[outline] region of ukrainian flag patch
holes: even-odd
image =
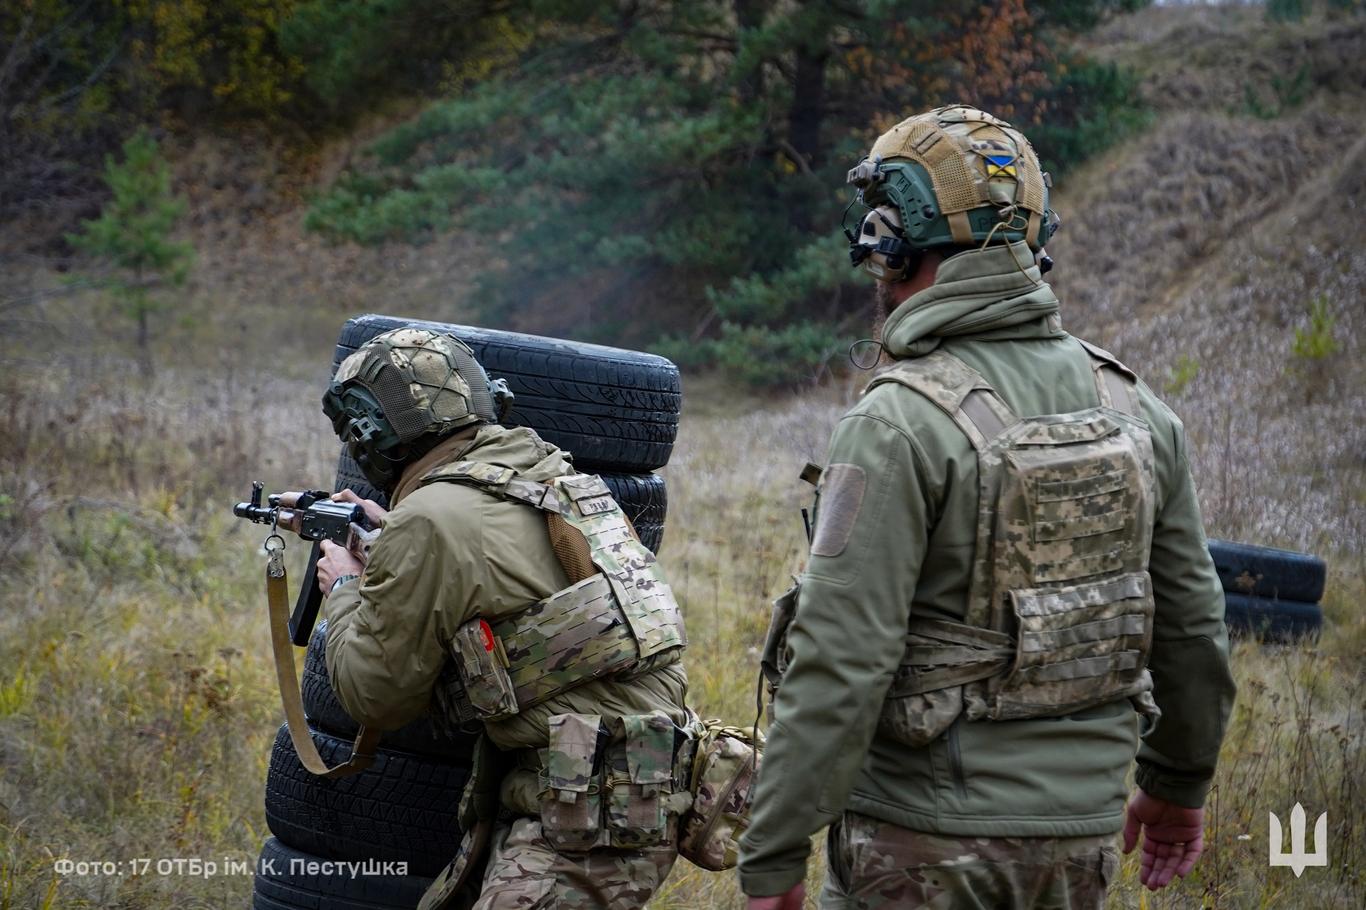
[[[984,156],[986,161],[986,171],[988,179],[1005,176],[1015,178],[1017,174],[1014,155],[989,154]]]

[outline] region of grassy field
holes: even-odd
[[[109,362],[83,376],[7,381],[0,418],[0,488],[7,530],[0,553],[0,910],[25,907],[208,908],[246,905],[251,885],[247,875],[56,875],[54,860],[129,861],[138,858],[251,859],[266,833],[260,801],[266,760],[279,712],[272,692],[259,584],[259,531],[237,525],[226,510],[252,476],[263,475],[269,486],[329,476],[332,454],[314,407],[314,383],[294,380],[207,390],[203,375],[166,370],[148,389],[103,383]],[[1362,901],[1366,834],[1355,811],[1366,769],[1362,748],[1366,619],[1361,612],[1360,549],[1329,552],[1334,571],[1325,606],[1330,625],[1319,645],[1269,648],[1243,642],[1234,655],[1241,693],[1212,804],[1208,853],[1190,880],[1143,903],[1130,859],[1111,904],[1116,907],[1356,907]],[[793,400],[740,402],[704,387],[694,392],[669,477],[672,505],[663,558],[684,603],[692,644],[688,659],[694,703],[702,713],[747,723],[752,716],[757,651],[767,619],[767,604],[801,563],[803,486],[794,480],[802,462],[821,459],[824,441],[848,393],[834,389]],[[1266,869],[1267,811],[1285,812],[1296,801],[1329,814],[1332,867],[1295,879],[1288,869]],[[740,906],[733,878],[680,865],[656,902],[660,908]]]

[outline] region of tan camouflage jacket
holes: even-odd
[[[469,619],[503,617],[566,587],[570,582],[551,548],[544,514],[533,507],[495,497],[468,485],[435,482],[418,488],[402,499],[389,515],[361,579],[341,585],[325,603],[328,628],[325,659],[333,685],[344,709],[359,722],[383,730],[396,729],[427,710],[456,629]],[[609,729],[617,729],[619,717],[663,710],[679,725],[685,724],[686,677],[681,662],[627,681],[600,680],[585,684],[510,718],[486,725],[491,738],[502,749],[539,748],[548,745],[548,717],[563,713],[599,714]],[[563,453],[528,430],[487,426],[451,457],[511,468],[528,480],[539,481],[574,472]]]
[[[900,660],[910,616],[962,621],[975,545],[978,485],[976,456],[963,432],[931,401],[896,383],[873,387],[836,426],[828,461],[861,466],[867,490],[855,515],[839,556],[810,556],[788,641],[792,657],[779,691],[751,826],[741,843],[741,884],[748,895],[778,895],[802,879],[811,836],[846,809],[910,829],[951,836],[1062,837],[1110,834],[1122,827],[1126,774],[1138,754],[1137,782],[1150,793],[1186,805],[1200,805],[1208,787],[1234,696],[1220,587],[1208,554],[1180,420],[1140,383],[1141,408],[1151,431],[1155,462],[1156,510],[1149,564],[1157,610],[1150,666],[1163,719],[1141,742],[1136,713],[1126,699],[1056,718],[992,722],[958,722],[922,749],[901,745],[877,732],[880,707]],[[1090,362],[1080,343],[1061,330],[1057,299],[1029,263],[1028,249],[1017,243],[1014,261],[1007,247],[958,254],[941,265],[935,285],[904,302],[889,318],[883,338],[893,357],[921,356],[939,345],[981,373],[1019,415],[1046,415],[1082,410],[1099,404]]]

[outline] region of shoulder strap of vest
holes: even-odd
[[[557,513],[561,511],[560,495],[549,485],[520,479],[516,471],[509,468],[468,461],[458,461],[439,466],[423,476],[418,485],[424,485],[435,482],[452,482],[473,486],[493,495],[531,505],[548,512]]]
[[[1137,376],[1111,353],[1082,339],[1077,339],[1087,353],[1091,361],[1097,392],[1102,406],[1109,407],[1139,419],[1143,417],[1137,391]]]
[[[981,451],[1004,430],[1018,422],[1019,418],[982,375],[955,356],[937,349],[926,356],[900,361],[876,376],[864,391],[883,383],[893,382],[909,387],[945,411],[968,437],[975,449]]]

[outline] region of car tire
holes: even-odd
[[[1323,595],[1326,577],[1326,565],[1323,560],[1307,553],[1212,539],[1208,541],[1211,556],[1225,591],[1241,595],[1311,604],[1319,602]]]
[[[1287,641],[1316,637],[1320,632],[1323,620],[1321,608],[1315,604],[1294,601],[1276,600],[1226,592],[1225,597],[1225,619],[1231,635],[1252,637],[1265,641]]]
[[[338,870],[325,865],[327,860],[296,849],[273,837],[265,841],[256,865],[253,886],[253,910],[411,910],[417,905],[432,879],[413,875],[352,874],[368,870]]]
[[[318,730],[344,738],[352,738],[357,734],[358,724],[343,708],[330,682],[325,659],[326,620],[321,620],[314,632],[305,655],[301,684],[305,712],[311,725]],[[387,749],[403,751],[443,761],[469,764],[479,729],[466,730],[454,729],[430,712],[422,717],[396,730],[382,733],[380,744]]]
[[[410,874],[434,876],[453,858],[462,836],[457,821],[459,799],[469,773],[469,764],[442,761],[380,746],[373,764],[361,773],[333,780],[316,776],[302,768],[290,739],[287,725],[281,725],[270,758],[265,795],[265,814],[269,830],[286,845],[328,859],[356,861],[407,862]],[[312,728],[310,732],[325,762],[332,766],[350,756],[351,740]]]
[[[681,382],[678,368],[666,358],[647,353],[519,333],[371,314],[350,319],[342,328],[334,355],[334,366],[365,342],[386,331],[409,326],[454,334],[469,345],[490,377],[505,379],[516,398],[506,425],[531,427],[545,440],[571,453],[579,470],[643,474],[668,463],[677,432],[681,401]]]
[[[657,474],[627,474],[604,472],[600,475],[632,523],[645,546],[658,555],[662,542],[668,503],[664,478]],[[387,496],[368,482],[353,459],[343,453],[339,457],[334,490],[351,489],[362,498],[371,499],[387,507]]]

